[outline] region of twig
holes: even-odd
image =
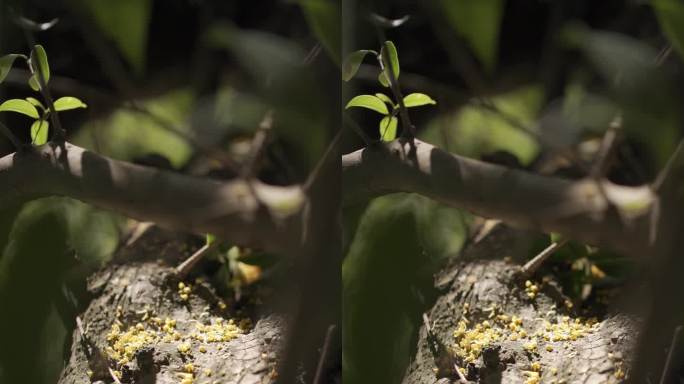
[[[669,378],[670,378],[673,367],[674,362],[677,348],[680,343],[681,333],[683,326],[679,324],[675,329],[670,346],[665,364],[660,381],[660,384],[664,384],[670,382]]]
[[[610,124],[603,137],[601,143],[597,156],[597,158],[590,171],[590,177],[591,177],[597,180],[605,176],[610,165],[614,154],[619,134],[619,130],[621,126],[621,119],[618,115]]]
[[[562,240],[551,244],[523,266],[519,272],[521,276],[526,277],[533,275],[543,263],[546,259],[559,249],[563,247],[568,242],[567,238]]]
[[[356,121],[346,114],[343,114],[343,120],[345,124],[349,127],[351,127],[354,132],[363,140],[366,146],[372,145],[373,141],[363,130]]]
[[[315,376],[312,384],[319,384],[323,383],[323,372],[325,365],[326,360],[327,362],[329,352],[331,348],[332,340],[332,336],[335,330],[336,330],[336,326],[333,324],[328,327],[325,338],[317,368]]]
[[[118,377],[116,375],[114,371],[111,367],[109,367],[107,368],[110,374],[110,375],[116,384],[122,384]]]
[[[664,183],[667,179],[671,172],[677,161],[682,161],[677,159],[684,153],[684,140],[681,140],[678,145],[673,154],[669,159],[665,166],[658,175],[652,185],[652,189],[657,193],[661,190]]]
[[[308,191],[317,178],[323,166],[335,152],[334,149],[337,147],[341,137],[342,130],[339,130],[335,135],[332,141],[328,146],[325,152],[312,171],[303,185],[303,190]]]
[[[268,110],[262,119],[252,141],[249,154],[247,159],[241,170],[241,176],[245,179],[250,179],[256,172],[256,168],[267,144],[268,139],[272,130],[273,122],[273,110]]]
[[[17,150],[21,150],[24,146],[19,140],[11,131],[7,126],[2,123],[0,123],[0,130],[4,136],[5,136],[11,141],[13,145]]]
[[[176,273],[179,278],[183,279],[202,258],[207,254],[213,250],[216,249],[219,243],[218,241],[214,241],[209,244],[206,244],[202,247],[180,264],[176,268]]]
[[[468,382],[467,378],[464,376],[457,364],[458,363],[454,363],[453,367],[457,374],[459,378],[459,381],[463,384],[467,384]]]

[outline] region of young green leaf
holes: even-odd
[[[26,100],[33,105],[40,108],[44,111],[45,109],[44,105],[38,100],[32,97],[27,97]]]
[[[361,107],[373,110],[380,113],[385,115],[390,114],[386,105],[382,100],[375,96],[371,95],[358,95],[350,100],[345,107],[345,109],[352,107]]]
[[[54,103],[54,107],[56,111],[62,111],[75,109],[80,108],[87,108],[87,105],[77,98],[76,97],[66,96],[67,97],[62,97],[58,99]]]
[[[28,84],[34,91],[38,91],[40,90],[40,86],[36,76],[35,74],[33,75],[31,75],[28,80]]]
[[[42,45],[35,45],[31,53],[30,59],[31,65],[33,69],[34,75],[40,71],[44,83],[47,85],[49,81],[50,77],[50,71],[46,52]],[[36,84],[41,84],[38,80]],[[29,79],[29,83],[31,82]]]
[[[344,81],[348,81],[352,79],[358,71],[361,63],[367,54],[372,53],[378,54],[371,50],[359,50],[350,54],[344,61],[342,67],[342,78]]]
[[[205,240],[206,245],[210,245],[213,244],[216,240],[216,236],[212,234],[208,233],[206,235],[206,242]]]
[[[10,99],[0,104],[0,111],[10,111],[20,113],[36,119],[40,118],[38,112],[34,105],[25,100],[19,99]]]
[[[6,77],[10,70],[13,64],[14,60],[20,57],[26,59],[26,56],[19,54],[8,54],[0,58],[0,83],[2,83]]]
[[[386,95],[382,93],[376,93],[375,96],[384,102],[390,105],[390,106],[394,106],[394,104],[392,100]]]
[[[399,78],[400,68],[398,56],[396,47],[393,42],[388,40],[384,43],[380,53],[380,56],[383,63],[384,69],[379,76],[379,80],[382,85],[386,87],[391,86],[389,81],[390,77],[387,71],[391,68],[393,72],[395,80]]]
[[[31,126],[30,132],[32,141],[34,145],[42,145],[47,142],[49,125],[48,121],[40,119],[39,120],[35,120]]]
[[[385,116],[380,122],[379,127],[381,139],[384,141],[391,141],[396,138],[398,119],[393,116]]]
[[[414,107],[426,105],[431,104],[436,104],[436,101],[429,96],[425,94],[421,93],[412,93],[406,96],[405,96],[403,100],[406,107]]]

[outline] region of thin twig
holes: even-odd
[[[660,191],[664,183],[668,178],[675,164],[684,151],[684,140],[681,140],[678,145],[671,157],[669,159],[665,166],[658,175],[652,185],[652,189],[656,193]]]
[[[351,127],[354,132],[363,140],[366,146],[371,145],[374,141],[366,134],[356,121],[345,113],[343,116],[343,120],[346,126]]]
[[[315,376],[312,384],[319,384],[323,383],[323,369],[324,371],[326,360],[327,362],[329,352],[331,348],[332,340],[332,336],[336,328],[334,324],[328,327],[324,341]]]
[[[454,363],[453,367],[457,374],[459,378],[459,381],[463,384],[467,384],[468,382],[467,378],[464,376],[457,364],[458,363]]]
[[[2,123],[0,123],[0,130],[4,136],[5,136],[11,141],[13,145],[17,150],[21,150],[24,146],[21,142],[11,131],[7,126]]]
[[[558,242],[554,242],[529,261],[521,268],[520,273],[521,276],[526,277],[533,275],[543,263],[550,256],[559,249],[566,245],[568,241],[566,238]]]
[[[681,332],[683,327],[682,325],[678,325],[675,329],[672,339],[663,371],[660,380],[660,384],[664,384],[672,381],[668,381],[671,375],[670,372],[674,367],[673,367],[676,351],[680,343]]]
[[[605,176],[611,164],[618,139],[620,127],[621,127],[621,120],[619,116],[611,122],[602,139],[601,144],[596,157],[596,160],[590,171],[590,177],[599,180]]]
[[[116,384],[122,384],[118,377],[116,375],[114,371],[111,367],[108,367],[108,372],[109,370],[110,375]]]
[[[326,150],[323,155],[307,178],[307,179],[303,185],[303,190],[308,191],[311,187],[317,178],[323,166],[335,152],[334,149],[337,147],[341,137],[342,130],[338,130],[334,137],[332,141],[328,146]]]
[[[245,179],[249,179],[253,177],[257,171],[257,167],[268,141],[273,125],[273,110],[268,110],[262,119],[252,141],[249,154],[241,170],[241,176]]]
[[[209,244],[206,244],[194,253],[184,261],[176,267],[176,274],[179,278],[183,279],[202,258],[207,254],[217,248],[219,241],[214,241]]]

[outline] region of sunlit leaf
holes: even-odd
[[[2,83],[8,74],[15,60],[20,57],[26,59],[26,56],[19,54],[8,54],[0,58],[0,83]]]
[[[380,53],[382,62],[383,60],[384,69],[379,76],[379,80],[383,86],[388,87],[390,86],[390,77],[387,71],[391,68],[393,74],[395,79],[399,79],[400,69],[398,55],[396,47],[392,41],[385,41],[382,48]]]
[[[149,25],[152,5],[152,0],[82,0],[72,2],[74,7],[81,7],[86,9],[98,27],[104,35],[111,39],[126,60],[137,73],[141,74],[145,67]]]
[[[299,0],[307,22],[310,28],[330,56],[336,63],[340,63],[341,39],[341,19],[339,3],[331,0]]]
[[[489,72],[493,71],[496,64],[499,39],[499,32],[503,15],[504,0],[440,0],[443,12],[452,29],[464,39],[473,51],[475,55]]]
[[[684,59],[684,3],[678,0],[653,0],[651,3],[654,9],[657,18],[664,33],[681,58]]]
[[[383,101],[375,96],[371,95],[358,95],[350,100],[345,107],[345,109],[352,107],[360,107],[370,109],[385,115],[389,114],[387,106]]]
[[[51,28],[58,23],[59,19],[55,18],[49,21],[50,22],[39,23],[22,16],[20,16],[15,19],[22,27],[34,31],[38,32],[45,31]]]
[[[395,139],[397,135],[397,131],[398,119],[393,116],[386,116],[379,122],[379,128],[380,136],[383,141],[391,141]]]
[[[76,97],[66,96],[67,97],[62,97],[58,99],[54,103],[54,107],[56,111],[62,111],[75,109],[80,108],[87,108],[87,105],[77,98]]]
[[[40,101],[35,98],[31,97],[27,97],[26,100],[27,101],[33,105],[42,109],[42,110],[46,110],[44,106]]]
[[[42,79],[46,86],[49,82],[50,76],[50,69],[46,52],[42,45],[36,45],[32,51],[30,57],[30,62],[34,72],[34,75],[38,73],[42,74]],[[38,86],[41,81],[37,81]]]
[[[386,28],[394,28],[398,27],[402,25],[410,19],[410,15],[406,15],[398,19],[389,19],[383,16],[371,12],[371,19],[373,23],[381,27]]]
[[[35,106],[25,100],[19,99],[10,99],[0,104],[0,111],[10,111],[20,113],[36,119],[39,119],[39,114]]]
[[[32,90],[33,89],[34,91],[38,91],[40,90],[40,86],[37,78],[36,75],[31,75],[28,80],[28,84]]]
[[[367,54],[376,52],[370,50],[359,50],[350,54],[344,61],[342,67],[342,79],[345,81],[349,81],[354,77],[358,70],[363,60]]]
[[[31,137],[33,145],[42,145],[47,142],[49,126],[49,122],[41,119],[39,120],[35,120],[32,124],[30,130]]]
[[[206,242],[205,240],[206,245],[210,245],[214,243],[216,240],[216,236],[213,234],[208,234],[210,233],[206,234]]]
[[[429,96],[425,94],[421,93],[412,93],[406,96],[405,96],[403,100],[406,107],[414,107],[432,104],[436,104],[436,101]]]
[[[376,93],[375,96],[386,103],[392,106],[394,106],[394,104],[392,100],[386,95],[382,93]]]

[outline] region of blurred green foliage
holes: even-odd
[[[146,58],[148,28],[151,14],[152,0],[119,0],[115,1],[103,0],[75,0],[73,4],[81,10],[88,12],[95,24],[107,38],[111,39],[120,52],[137,74],[142,74],[145,68]]]
[[[345,383],[399,382],[415,344],[415,333],[420,325],[420,319],[432,294],[433,275],[446,258],[457,254],[463,244],[467,230],[468,216],[458,210],[446,207],[418,195],[406,194],[396,194],[374,199],[362,215],[343,266],[343,326],[345,334],[343,341],[343,375]]]

